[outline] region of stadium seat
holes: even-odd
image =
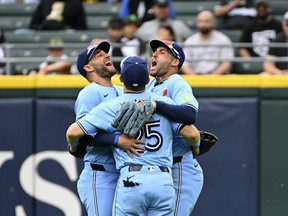
[[[220,2],[218,1],[210,1],[212,0],[206,1],[195,1],[192,0],[188,1],[174,1],[175,11],[177,15],[181,15],[185,14],[194,15],[198,14],[199,12],[203,10],[207,10],[214,11],[215,5],[216,5]],[[269,2],[272,4],[274,11],[273,13],[276,15],[282,15],[283,17],[284,13],[288,10],[287,4],[287,0],[274,0]]]
[[[276,15],[282,15],[282,18],[284,14],[287,10],[288,12],[288,4],[287,0],[280,1],[278,0],[274,1],[274,0],[273,1],[269,1],[271,4],[273,8],[273,13]]]
[[[37,69],[39,67],[40,63],[18,63],[14,65],[13,63],[12,67],[13,69],[12,74],[14,75],[18,75],[27,74],[28,72],[29,71],[33,69]]]
[[[47,52],[45,48],[30,49],[20,48],[22,49],[15,48],[11,50],[11,56],[14,57],[45,57],[47,56]]]
[[[35,9],[37,5],[33,5],[19,4],[1,4],[0,11],[0,16],[19,16],[21,17],[26,16],[30,16],[33,12]]]
[[[218,3],[214,1],[188,1],[190,2],[182,1],[176,1],[178,2],[174,2],[175,10],[176,14],[179,15],[187,14],[191,15],[195,15],[199,13],[200,11],[205,10],[209,10],[213,11],[215,6]]]
[[[31,49],[23,48],[17,48],[17,47],[12,50],[11,51],[11,56],[14,57],[46,57],[47,55],[47,50],[44,48],[29,48]],[[65,48],[65,53],[72,57],[74,57],[78,55],[84,47],[80,46],[79,48]]]
[[[16,16],[31,15],[34,11],[37,6],[37,4],[28,5],[22,4],[1,4],[0,11],[0,16]],[[116,4],[102,3],[98,3],[96,4],[84,4],[84,8],[88,16],[89,15],[111,15],[119,13],[120,5]]]
[[[0,16],[0,27],[5,30],[14,30],[24,28],[28,28],[29,26],[30,21],[30,17],[28,16],[22,16],[24,17],[18,16]]]
[[[90,41],[94,38],[108,38],[108,34],[104,31],[73,31],[69,32],[63,31],[38,31],[34,33],[22,33],[16,34],[11,32],[7,33],[6,34],[6,39],[7,43],[48,43],[53,37],[57,37],[62,38],[64,42],[69,43],[90,43]]]
[[[104,15],[106,16],[117,15],[120,9],[120,5],[115,4],[103,3],[98,3],[96,4],[84,4],[84,8],[86,13],[88,16],[95,15]]]
[[[232,68],[232,73],[241,74],[258,74],[262,72],[263,70],[263,66],[262,62],[234,62]]]
[[[219,30],[230,38],[232,42],[239,42],[241,35],[241,30]]]
[[[106,30],[110,16],[89,16],[87,19],[87,24],[89,29],[98,30],[96,29],[101,29],[105,31],[106,31]]]
[[[177,18],[183,20],[186,24],[192,28],[196,28],[197,22],[197,16],[195,15],[181,15],[177,16]]]

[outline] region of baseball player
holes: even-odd
[[[147,90],[159,95],[165,96],[170,98],[178,105],[182,105],[182,109],[178,107],[174,110],[168,109],[163,107],[162,102],[156,102],[157,108],[161,113],[165,112],[165,115],[175,122],[184,122],[187,124],[191,124],[195,123],[196,116],[198,108],[198,103],[193,94],[191,88],[185,80],[177,74],[185,60],[185,56],[181,47],[176,43],[172,41],[151,40],[150,45],[153,52],[151,61],[150,76],[156,77],[147,86]],[[172,167],[174,185],[176,190],[175,212],[174,213],[175,216],[190,216],[194,206],[201,192],[203,185],[203,179],[204,179],[202,170],[196,159],[193,159],[193,154],[189,146],[181,135],[178,135],[173,138],[173,169]],[[183,118],[183,113],[188,113],[191,119]]]
[[[185,126],[181,124],[171,122],[167,117],[154,113],[151,120],[143,126],[142,131],[139,135],[146,143],[145,150],[140,157],[131,158],[125,152],[118,148],[114,148],[114,154],[117,169],[120,173],[114,200],[113,211],[113,215],[158,216],[171,215],[173,211],[175,195],[171,170],[172,164],[172,143],[173,133],[180,133],[192,147],[197,149],[196,144],[199,140],[199,133],[195,135],[195,131],[191,125]],[[174,103],[171,99],[146,92],[145,87],[149,80],[149,71],[146,62],[138,57],[130,57],[124,61],[121,71],[121,79],[124,83],[124,90],[125,94],[97,106],[88,114],[71,125],[67,131],[67,140],[70,146],[77,146],[80,137],[85,134],[95,136],[101,129],[109,133],[113,133],[117,130],[111,125],[117,113],[125,102],[133,100],[149,100],[165,102],[169,104]]]
[[[84,157],[84,168],[80,176],[77,184],[77,188],[81,201],[85,207],[89,216],[111,216],[115,189],[118,178],[118,174],[115,167],[115,161],[112,154],[111,148],[106,146],[117,144],[121,146],[121,144],[138,142],[122,135],[108,134],[98,134],[98,141],[100,142],[104,140],[106,147],[96,148],[92,146],[88,146],[85,150],[86,154]],[[108,54],[110,47],[109,42],[104,41],[96,45],[91,45],[83,50],[78,57],[77,62],[77,66],[80,73],[83,76],[91,83],[79,92],[75,105],[76,120],[80,120],[82,118],[90,111],[104,101],[108,101],[118,96],[123,90],[112,86],[111,77],[117,73]],[[70,149],[70,152],[75,153],[75,149]]]

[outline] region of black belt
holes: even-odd
[[[173,157],[173,164],[177,163],[181,163],[183,158],[183,156],[176,156],[178,157]]]
[[[143,165],[133,165],[129,166],[128,170],[129,172],[136,171],[140,171],[142,169]],[[161,172],[165,172],[169,173],[170,172],[168,167],[162,166],[158,166],[161,171]]]
[[[103,165],[97,164],[93,164],[91,163],[90,165],[93,170],[102,171],[106,171],[105,167]]]

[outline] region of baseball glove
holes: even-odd
[[[135,100],[128,102],[125,103],[118,112],[112,124],[112,126],[116,128],[116,129],[124,134],[128,135],[131,138],[136,138],[137,133],[139,132],[146,122],[150,120],[154,111],[154,108],[150,100],[143,100],[137,99],[139,100]]]
[[[200,152],[197,156],[207,153],[213,146],[217,143],[218,139],[215,135],[209,132],[203,131],[199,131],[200,133],[200,147],[199,145]]]
[[[91,139],[94,139],[91,136],[86,135],[82,136],[79,140],[79,144],[77,146],[76,150],[72,152],[72,150],[71,152],[68,146],[68,152],[72,155],[78,158],[84,158],[84,157],[86,154],[87,143],[89,143]]]

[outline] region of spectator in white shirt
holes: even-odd
[[[199,32],[193,35],[187,39],[184,43],[184,50],[186,57],[186,61],[182,68],[182,72],[186,74],[221,74],[228,73],[231,68],[231,63],[229,59],[232,59],[234,56],[233,48],[229,46],[233,43],[226,35],[218,31],[214,30],[215,26],[215,19],[213,15],[210,11],[203,11],[198,14],[197,19],[197,27]],[[214,45],[223,45],[218,47]],[[220,59],[216,61],[211,59]],[[196,60],[201,58],[203,60]],[[226,47],[222,46],[226,44]]]
[[[123,45],[121,49],[124,57],[133,56],[137,55],[138,56],[142,55],[145,51],[145,45],[141,39],[135,35],[140,25],[140,22],[135,15],[132,15],[130,16],[124,20],[124,25],[123,32],[124,36],[121,40],[121,43],[123,43]]]
[[[153,12],[156,18],[150,21],[144,22],[137,32],[137,36],[141,38],[143,41],[148,42],[153,39],[156,38],[157,32],[159,27],[165,25],[170,25],[174,31],[175,32],[176,40],[180,42],[182,42],[192,34],[192,31],[187,25],[184,21],[177,19],[173,19],[169,18],[169,14],[170,10],[169,1],[167,0],[156,0],[154,5],[153,8]]]

